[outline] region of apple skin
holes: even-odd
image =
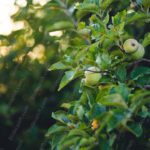
[[[138,48],[139,47],[139,43],[134,39],[129,39],[125,41],[123,45],[124,51],[127,53],[131,53],[135,52]]]
[[[143,46],[144,45],[139,44],[139,46],[137,50],[136,52],[135,50],[135,52],[131,54],[133,59],[136,60],[140,59],[144,56],[145,52],[145,50]]]
[[[90,86],[96,85],[98,83],[102,76],[99,72],[98,73],[93,71],[101,71],[100,70],[100,69],[96,67],[88,67],[90,68],[86,69],[90,71],[85,71],[85,75],[84,73],[85,77],[85,85]]]

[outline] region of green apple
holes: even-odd
[[[127,53],[131,53],[135,52],[138,48],[139,47],[139,43],[134,39],[129,39],[125,41],[123,45],[124,51]]]
[[[100,69],[94,66],[93,67],[89,67],[87,70],[87,72],[86,70],[84,76],[85,74],[85,85],[92,86],[97,84],[102,76],[99,71],[100,71]]]
[[[139,46],[137,50],[136,52],[135,50],[135,52],[131,54],[133,59],[136,60],[140,59],[144,56],[145,52],[145,50],[143,46],[144,45],[139,44]]]

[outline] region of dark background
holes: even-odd
[[[0,39],[1,43],[0,48],[6,47],[6,53],[9,48],[9,52],[5,54],[1,54],[0,59],[0,150],[27,150],[48,149],[49,145],[45,135],[48,129],[54,122],[51,117],[52,111],[56,111],[59,105],[63,100],[67,100],[69,94],[71,93],[71,97],[69,97],[69,100],[73,99],[77,92],[71,88],[73,83],[63,90],[59,92],[57,91],[58,85],[64,72],[60,71],[48,71],[48,68],[61,57],[61,53],[58,52],[60,46],[59,41],[60,37],[54,36],[50,36],[49,33],[53,24],[59,20],[70,20],[70,18],[65,14],[63,9],[59,9],[59,4],[53,1],[49,2],[42,6],[38,4],[33,4],[31,0],[28,0],[28,4],[24,7],[20,7],[19,11],[14,15],[12,17],[14,21],[22,21],[26,24],[23,29],[12,32],[9,36],[0,35]],[[36,46],[38,50],[33,50]],[[43,54],[43,52],[43,46],[45,50]],[[31,55],[34,55],[32,59]],[[33,39],[35,41],[32,43]],[[39,13],[39,16],[36,14]]]

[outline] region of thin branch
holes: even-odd
[[[150,90],[150,85],[144,85],[144,88]]]
[[[140,60],[143,61],[150,63],[150,59],[143,58],[143,59]]]
[[[142,58],[142,59],[135,61],[129,64],[131,66],[137,65],[138,64],[142,62],[146,62],[150,64],[150,59]]]
[[[142,85],[144,86],[140,85],[136,85],[137,88],[150,90],[150,85]]]

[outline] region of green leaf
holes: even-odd
[[[49,128],[47,133],[46,134],[47,137],[51,136],[53,134],[64,132],[68,130],[66,127],[67,126],[62,126],[55,124]]]
[[[120,85],[115,87],[115,91],[121,95],[124,99],[124,100],[128,101],[129,96],[130,92],[130,90],[127,85],[123,83],[119,83],[119,84]]]
[[[107,121],[107,131],[110,132],[111,131],[119,125],[120,125],[121,121],[126,117],[126,114],[124,110],[122,109],[116,109],[112,110],[112,112],[113,113],[110,118],[109,121],[108,123]]]
[[[108,24],[110,16],[109,17],[109,13],[108,12],[106,16],[103,21],[103,22],[105,25],[106,26]]]
[[[80,4],[80,6],[78,8],[78,10],[82,10],[90,12],[95,12],[99,10],[97,5],[93,3],[84,3]]]
[[[85,111],[83,106],[82,105],[78,105],[77,109],[76,110],[76,111],[78,118],[82,120],[84,115],[85,115]]]
[[[138,91],[140,92],[136,92],[131,99],[131,106],[130,107],[132,112],[134,112],[141,108],[141,107],[147,103],[150,103],[150,92],[148,91]]]
[[[51,31],[63,30],[67,29],[74,28],[73,23],[68,21],[61,21],[54,23],[54,24],[49,26],[48,28],[47,26],[47,30],[50,32]]]
[[[66,138],[62,139],[58,147],[58,150],[66,150],[69,149],[67,150],[71,149],[69,148],[73,146],[74,148],[79,141],[80,141],[80,137],[73,137],[75,136],[69,137],[71,136],[67,137],[69,136],[65,137]]]
[[[101,9],[105,10],[106,9],[115,1],[113,0],[104,0],[100,2],[100,5]]]
[[[89,4],[87,3],[93,3],[97,5],[99,5],[99,1],[101,0],[84,0],[83,4],[84,3],[87,4],[85,3]]]
[[[63,103],[60,107],[68,109],[72,106],[71,103]]]
[[[58,146],[60,142],[65,136],[65,134],[53,134],[52,138],[50,142],[51,146],[51,150],[57,150],[55,149],[59,150],[58,147]]]
[[[114,85],[113,84],[109,84],[104,86],[102,85],[103,86],[99,86],[99,90],[100,90],[98,94],[97,93],[96,101],[97,101],[103,97],[104,96],[109,95],[111,90],[112,90],[113,87],[114,89]]]
[[[143,118],[150,117],[150,112],[146,106],[142,106],[141,110],[142,111],[138,113],[139,116]]]
[[[140,66],[136,68],[131,72],[130,77],[132,78],[130,79],[136,80],[140,77],[144,75],[145,74],[150,74],[150,68],[148,67]]]
[[[145,13],[133,13],[132,15],[128,15],[127,18],[126,23],[125,21],[126,25],[131,23],[134,22],[135,24],[136,21],[140,21],[140,22],[146,19],[150,18],[150,15],[148,15]]]
[[[147,32],[142,43],[143,46],[145,47],[149,45],[150,45],[150,31],[148,34]]]
[[[110,66],[111,62],[111,56],[110,58],[109,54],[105,53],[99,53],[101,54],[97,55],[96,60],[97,65],[102,69],[106,69]]]
[[[102,135],[99,139],[99,149],[102,150],[111,150],[111,149],[108,138],[106,138],[106,137]]]
[[[92,144],[96,141],[94,137],[89,137],[91,138],[82,138],[80,141],[79,146],[81,147],[85,146],[83,147],[88,146],[83,150],[87,150],[87,148],[88,148],[92,145],[94,145]]]
[[[117,94],[113,94],[102,97],[100,100],[98,100],[102,105],[107,106],[111,106],[118,107],[127,108],[127,105],[123,99],[121,95],[116,93]]]
[[[85,91],[87,96],[88,102],[88,104],[91,108],[95,102],[95,95],[94,91],[93,91],[90,89],[86,89],[86,91]]]
[[[99,9],[99,8],[96,4],[88,3],[85,3],[81,4],[78,8],[77,14],[76,14],[79,22],[79,20],[80,20],[86,15],[90,13],[97,13]]]
[[[150,1],[148,0],[141,0],[142,4],[145,8],[150,8]]]
[[[95,135],[97,135],[98,136],[102,130],[106,127],[107,124],[110,120],[113,114],[113,112],[112,111],[108,111],[103,113],[98,117],[98,120],[100,120],[100,127],[96,130]]]
[[[106,108],[100,104],[95,103],[92,108],[89,112],[89,115],[90,119],[93,119],[97,117],[101,114],[106,111]]]
[[[79,129],[73,129],[69,132],[68,136],[74,136],[85,137],[86,138],[90,136],[83,130]]]
[[[50,71],[55,70],[62,70],[69,69],[71,67],[67,65],[66,65],[60,61],[56,63],[55,63],[49,67],[51,68],[47,69]]]
[[[125,10],[121,12],[118,12],[113,18],[112,16],[112,21],[114,26],[117,26],[123,23],[124,23],[126,16],[126,11]]]
[[[143,132],[143,130],[141,124],[136,123],[132,122],[130,122],[126,125],[126,129],[130,131],[132,133],[137,137],[140,137]]]
[[[150,85],[150,75],[148,74],[146,74],[142,76],[138,78],[139,79],[135,81],[136,84],[142,87],[147,86],[145,85]]]
[[[120,65],[116,70],[116,76],[118,79],[119,80],[122,82],[124,82],[126,79],[127,74],[125,65]]]
[[[65,74],[62,79],[60,83],[58,91],[59,91],[63,88],[70,82],[81,75],[81,72],[77,72],[76,70],[72,70],[70,71],[66,71]]]
[[[69,120],[66,113],[62,111],[56,111],[58,112],[53,113],[55,112],[52,113],[52,118],[53,118],[58,121],[62,123],[66,124],[71,121]]]

